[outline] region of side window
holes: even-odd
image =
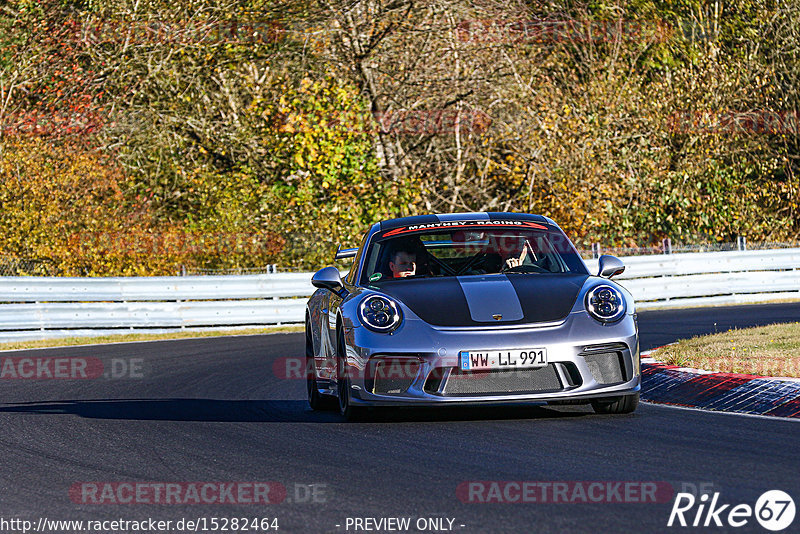
[[[365,256],[364,263],[362,270],[361,281],[361,285],[369,285],[370,283],[369,277],[372,273],[379,272],[379,269],[377,265],[380,252],[382,247],[381,243],[373,241],[367,250],[364,251]]]
[[[364,235],[360,244],[358,252],[354,259],[349,272],[346,278],[347,283],[351,285],[355,285],[356,277],[356,273],[362,257],[365,252],[365,246],[367,238],[369,234],[369,229]]]

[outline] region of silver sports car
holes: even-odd
[[[386,406],[421,406],[518,403],[591,404],[598,413],[630,413],[637,407],[640,387],[640,367],[637,320],[631,293],[609,279],[625,270],[621,261],[613,256],[600,256],[598,275],[592,275],[568,238],[555,222],[543,216],[513,213],[471,213],[407,217],[375,223],[366,233],[358,249],[338,249],[336,258],[355,258],[344,280],[337,268],[327,267],[314,274],[312,284],[318,288],[308,302],[305,322],[308,399],[312,409],[337,409],[348,419],[360,418],[368,408]]]

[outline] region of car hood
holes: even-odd
[[[380,285],[380,291],[400,301],[424,321],[435,326],[484,326],[492,324],[510,325],[559,321],[569,314],[588,274],[494,274],[490,275],[392,280],[386,281]]]

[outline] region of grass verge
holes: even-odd
[[[694,337],[660,349],[653,355],[657,360],[674,365],[720,372],[782,377],[800,377],[800,322],[796,323],[779,324],[743,329],[736,329],[721,333]]]
[[[143,333],[121,334],[102,336],[70,337],[29,341],[19,341],[0,343],[0,350],[14,350],[96,344],[129,342],[138,341],[163,340],[243,335],[297,332],[303,332],[303,325],[297,326],[283,326],[243,329],[200,331],[190,331],[167,333]]]

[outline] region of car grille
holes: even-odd
[[[564,388],[553,363],[544,367],[531,369],[498,370],[488,371],[469,371],[453,370],[447,378],[441,391],[442,395],[506,394],[536,393],[556,391]]]

